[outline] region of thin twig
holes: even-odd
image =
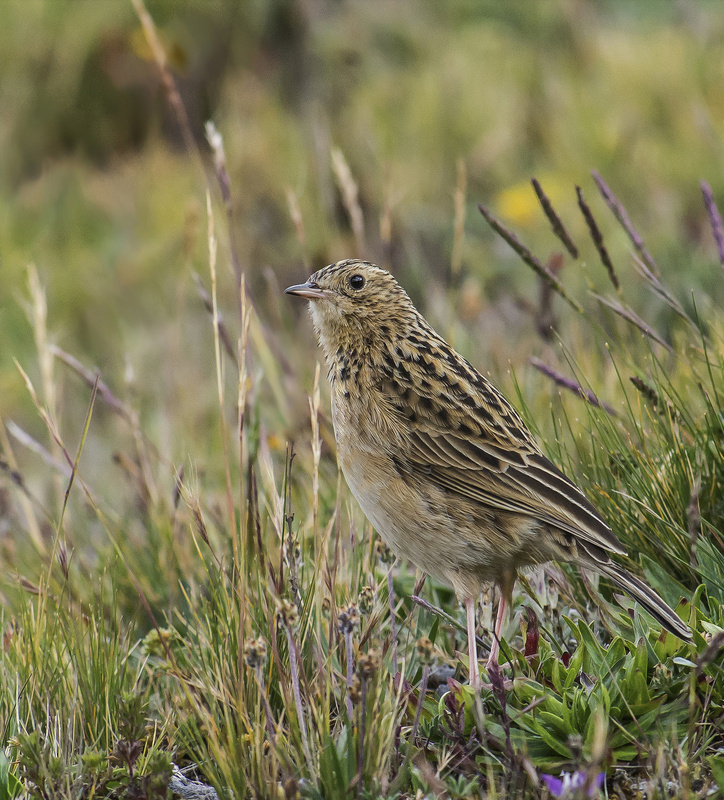
[[[573,308],[581,314],[583,310],[580,305],[569,296],[558,280],[531,252],[519,239],[485,208],[479,203],[478,208],[480,212],[494,231],[509,244],[522,260],[532,268],[540,277],[549,282],[556,292]]]
[[[572,240],[568,232],[559,216],[553,207],[551,201],[545,193],[540,183],[534,176],[531,180],[532,185],[543,210],[551,225],[553,233],[561,241],[568,252],[574,259],[578,259],[579,253],[578,248]]]

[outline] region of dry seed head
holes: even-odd
[[[339,610],[337,623],[339,631],[344,634],[349,634],[359,625],[360,619],[359,610],[355,604],[348,604],[350,605],[342,606]]]
[[[154,628],[145,636],[141,644],[141,649],[149,656],[162,658],[166,658],[171,645],[176,635],[176,631],[171,628]]]
[[[420,662],[423,666],[430,666],[434,660],[434,646],[428,637],[421,637],[417,642],[416,646],[417,652]]]
[[[294,777],[290,777],[285,782],[283,786],[283,796],[284,800],[295,800],[300,796],[299,789],[299,785],[297,781]]]
[[[327,596],[322,597],[321,607],[322,613],[326,615],[329,614],[331,607],[331,599]]]
[[[354,705],[358,704],[361,698],[361,682],[359,676],[355,674],[352,679],[352,684],[347,687],[348,695],[351,701]]]
[[[374,591],[370,586],[366,586],[361,589],[358,598],[358,603],[359,609],[362,614],[369,614],[373,607],[374,603]]]
[[[382,540],[378,540],[375,547],[375,552],[382,563],[389,566],[393,564],[396,558],[393,552]]]
[[[358,671],[363,679],[368,679],[372,677],[378,669],[380,664],[380,657],[379,652],[375,649],[371,649],[366,653],[360,653],[358,660]]]
[[[277,600],[277,612],[279,620],[287,627],[291,629],[297,626],[299,619],[297,607],[293,603],[286,599]]]
[[[298,569],[302,567],[302,548],[299,542],[295,541],[290,554],[290,549],[287,543],[285,541],[284,548],[284,557],[286,563],[292,565]]]
[[[261,637],[249,640],[246,644],[244,650],[245,659],[248,666],[254,669],[261,667],[266,659],[267,651],[267,646],[265,640]]]

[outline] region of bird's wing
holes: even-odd
[[[452,492],[490,508],[527,515],[571,534],[583,544],[618,553],[626,553],[621,544],[586,497],[542,452],[518,414],[498,390],[464,361],[465,374],[457,372],[436,376],[438,380],[423,382],[387,382],[386,393],[394,409],[406,422],[408,448],[403,468]]]

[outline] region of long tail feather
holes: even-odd
[[[692,635],[689,628],[653,589],[640,579],[631,574],[613,561],[605,564],[596,564],[595,568],[608,577],[640,603],[649,614],[667,630],[682,639],[688,642],[692,641]]]

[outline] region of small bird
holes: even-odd
[[[690,642],[692,632],[651,588],[611,559],[610,553],[625,555],[623,546],[583,493],[545,456],[517,412],[499,390],[431,328],[390,273],[370,263],[347,259],[318,270],[304,283],[286,288],[286,293],[309,299],[312,321],[327,362],[339,463],[350,489],[370,522],[394,552],[453,588],[467,612],[470,684],[481,687],[476,649],[475,605],[484,585],[496,583],[501,591],[488,667],[497,663],[501,630],[519,568],[559,559],[599,571],[633,596],[665,629]]]

